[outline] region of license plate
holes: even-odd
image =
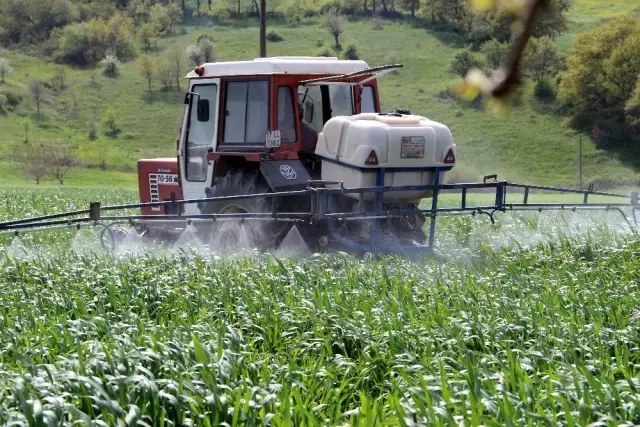
[[[276,131],[268,131],[266,134],[266,148],[275,148],[280,147],[281,143],[281,134],[279,130],[274,130]]]
[[[401,137],[401,158],[424,158],[425,144],[425,138],[421,136],[415,136],[411,137]]]
[[[178,175],[176,174],[158,174],[156,175],[157,183],[160,184],[178,184]]]

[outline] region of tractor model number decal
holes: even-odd
[[[178,175],[176,174],[156,174],[156,177],[158,184],[178,184]]]
[[[424,158],[425,144],[425,138],[421,136],[414,136],[410,137],[401,137],[401,158]]]
[[[268,131],[266,134],[266,148],[275,148],[280,147],[281,143],[281,134],[279,130],[274,130],[276,131]]]
[[[284,178],[288,180],[292,180],[296,179],[297,175],[297,174],[294,168],[289,165],[285,164],[282,164],[279,169],[281,174]]]

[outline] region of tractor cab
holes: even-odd
[[[213,185],[216,178],[247,162],[254,163],[266,158],[277,159],[300,159],[319,173],[315,151],[319,135],[325,123],[333,117],[379,112],[379,105],[376,78],[399,66],[370,69],[364,61],[321,57],[276,57],[242,61],[207,63],[194,69],[186,77],[190,83],[185,97],[181,130],[176,142],[176,159],[144,159],[139,161],[139,182],[142,201],[164,201],[171,197],[182,198],[200,198],[205,196],[205,190]],[[146,214],[163,213],[164,208],[146,208]]]

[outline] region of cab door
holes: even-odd
[[[207,161],[207,153],[215,150],[218,130],[218,114],[220,99],[220,79],[197,79],[190,83],[188,98],[182,130],[181,143],[178,149],[178,157],[182,189],[184,199],[197,199],[206,197],[205,189],[212,181],[213,161]],[[186,214],[200,214],[196,203],[184,205]]]

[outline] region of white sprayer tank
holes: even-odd
[[[387,115],[375,113],[366,113],[352,116],[338,116],[327,121],[322,131],[319,135],[315,153],[322,158],[322,179],[330,181],[342,181],[345,188],[376,186],[376,170],[380,168],[406,168],[410,170],[397,171],[387,170],[385,174],[384,186],[433,185],[434,174],[433,170],[419,170],[420,168],[453,166],[451,160],[455,162],[455,146],[451,132],[445,125],[417,115]],[[432,191],[422,191],[406,191],[384,192],[383,201],[414,201],[432,196]],[[378,161],[377,165],[366,164],[373,151]],[[373,200],[373,193],[365,193],[365,200]],[[442,184],[446,172],[441,172],[440,180]],[[353,193],[350,197],[357,199],[359,194]]]

